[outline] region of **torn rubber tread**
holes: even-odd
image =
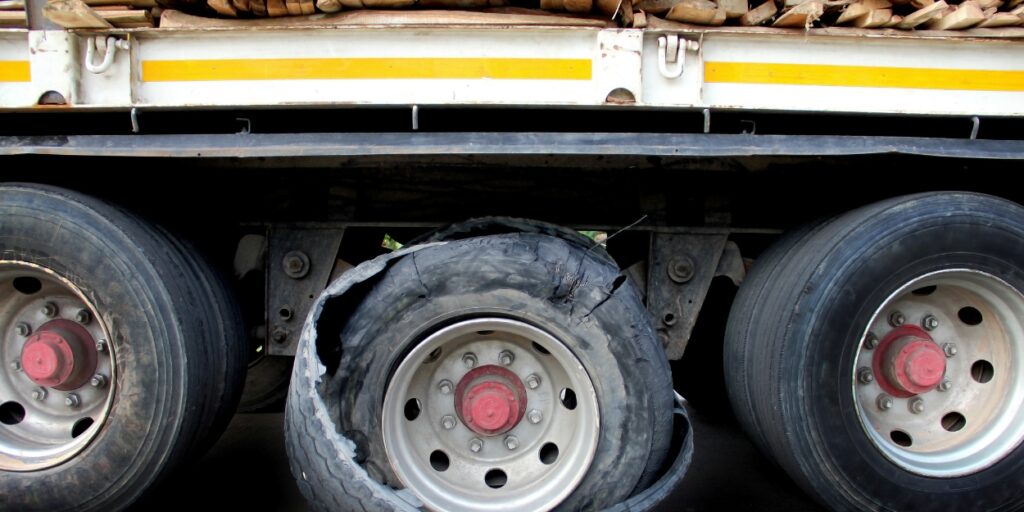
[[[988,196],[965,193],[928,193],[887,200],[847,213],[808,235],[786,253],[772,279],[762,282],[759,302],[762,312],[746,317],[731,317],[728,344],[741,345],[751,362],[744,371],[751,400],[750,410],[737,406],[737,414],[748,414],[744,426],[756,425],[755,441],[779,463],[801,487],[832,510],[1018,510],[1024,507],[1024,494],[1019,475],[1024,474],[1024,447],[1020,447],[994,466],[958,478],[929,478],[911,474],[885,459],[863,433],[849,386],[853,379],[853,356],[869,318],[890,293],[917,276],[948,268],[977,268],[1004,279],[1019,290],[1024,288],[1024,209],[1015,204]],[[745,341],[732,336],[745,330],[751,334]]]
[[[0,252],[15,259],[36,262],[73,281],[90,300],[109,329],[117,366],[117,390],[108,417],[91,443],[72,459],[52,468],[25,473],[4,472],[0,481],[0,496],[4,496],[4,504],[19,510],[114,510],[126,507],[196,454],[213,438],[207,430],[215,417],[208,405],[222,393],[210,382],[225,378],[226,361],[214,347],[222,340],[209,328],[217,314],[197,313],[195,309],[218,310],[199,281],[194,263],[161,231],[99,200],[58,188],[33,185],[6,185],[0,188]]]
[[[367,479],[364,468],[351,462],[355,447],[336,431],[350,433],[359,422],[368,422],[362,437],[369,439],[367,465],[385,472],[389,466],[379,438],[379,404],[386,386],[388,369],[397,362],[395,341],[387,339],[382,327],[405,336],[432,325],[419,317],[434,318],[438,315],[453,319],[465,314],[470,304],[474,315],[497,314],[505,300],[513,300],[524,309],[516,311],[514,317],[540,325],[562,339],[579,338],[579,330],[587,331],[587,341],[602,346],[601,363],[585,361],[602,401],[602,434],[596,459],[578,491],[561,507],[565,509],[592,509],[619,503],[630,495],[647,473],[648,466],[660,468],[671,436],[671,393],[668,365],[637,293],[605,259],[578,249],[563,240],[536,234],[509,234],[463,240],[425,249],[397,261],[362,303],[345,329],[343,359],[338,378],[328,381],[327,397],[342,393],[342,414],[355,417],[330,430],[336,442],[353,450],[341,471],[358,472],[348,482]],[[336,486],[309,490],[307,497],[316,507],[329,508],[345,501],[344,492]],[[296,395],[300,380],[294,380],[288,406],[290,425],[299,421],[299,400],[315,400],[316,395]],[[363,361],[372,360],[376,351],[392,359],[369,371]],[[625,368],[626,382],[607,375],[607,368]],[[304,382],[307,388],[320,375],[308,375]],[[661,386],[650,390],[650,381],[660,378]],[[325,412],[331,408],[319,401],[318,407]],[[298,479],[303,468],[294,467]],[[604,329],[623,334],[610,336]],[[509,278],[517,284],[508,287]]]

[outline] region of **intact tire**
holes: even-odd
[[[237,402],[244,370],[244,349],[235,338],[240,331],[234,306],[221,282],[194,252],[162,231],[100,201],[57,188],[27,185],[0,186],[0,256],[6,289],[2,322],[4,360],[19,359],[26,362],[25,347],[56,321],[67,332],[78,322],[89,332],[53,343],[74,346],[74,364],[63,364],[74,374],[85,359],[96,358],[95,369],[103,378],[79,386],[79,381],[57,384],[62,390],[37,383],[47,371],[37,368],[8,371],[2,378],[6,396],[0,408],[5,430],[0,433],[0,493],[6,506],[20,510],[113,510],[127,507],[179,466],[201,454],[223,430]],[[75,423],[65,442],[58,437],[32,440],[28,429],[40,426],[34,417]],[[44,319],[36,314],[34,301],[47,300],[54,304]],[[10,450],[28,447],[32,456]],[[86,350],[102,341],[102,350]]]
[[[963,193],[932,193],[897,198],[867,206],[789,237],[761,259],[741,289],[729,321],[726,344],[728,379],[733,406],[745,429],[808,493],[833,510],[1016,510],[1024,506],[1024,488],[1019,484],[1024,465],[1024,431],[1019,411],[1024,399],[1021,372],[1024,367],[1024,259],[1024,208],[993,197]],[[977,362],[993,359],[987,381],[976,375]],[[987,324],[959,312],[970,308],[983,312]],[[986,340],[994,338],[1006,341],[997,349]],[[955,340],[960,353],[944,348]]]
[[[535,458],[546,444],[540,439],[546,422],[554,424],[568,406],[542,401],[549,382],[567,382],[572,376],[538,370],[575,357],[577,370],[589,379],[594,392],[585,392],[586,383],[576,388],[572,411],[587,411],[588,396],[593,398],[595,429],[582,429],[561,447],[547,475],[556,480],[563,469],[583,464],[583,473],[558,495],[540,495],[534,502],[517,491],[517,502],[497,488],[466,507],[492,510],[521,509],[597,509],[616,504],[648,486],[662,466],[671,436],[673,394],[668,364],[638,294],[607,260],[563,240],[538,234],[506,234],[461,240],[423,249],[397,260],[359,305],[341,333],[341,359],[336,374],[324,380],[322,392],[329,406],[336,400],[337,430],[356,443],[357,456],[371,476],[394,487],[402,487],[434,508],[452,507],[455,502],[437,501],[438,493],[427,490],[422,479],[410,479],[410,467],[430,467],[432,455],[441,450],[453,466],[504,468],[519,453]],[[407,398],[393,399],[392,384],[403,382],[406,365],[415,371],[426,347],[431,349],[424,360],[439,369],[452,367],[451,388],[436,397],[420,396],[414,400],[422,405],[421,428],[448,423],[436,412],[456,401],[460,374],[486,369],[492,372],[512,371],[527,383],[520,398],[543,412],[496,435],[473,433],[461,411],[451,426],[436,427],[482,443],[478,457],[462,441],[404,451],[394,443],[385,448],[387,432],[403,432],[401,423],[386,423],[400,416]],[[306,494],[314,508],[329,508],[345,501],[346,490],[330,484]],[[590,431],[596,435],[592,455],[576,458],[571,448]],[[293,389],[288,403],[289,428],[300,420],[302,394]],[[509,488],[534,482],[510,469],[506,475]],[[307,480],[318,465],[307,458],[296,476]],[[457,351],[446,336],[454,331],[468,336]],[[483,490],[491,482],[481,469],[471,485]],[[465,363],[463,349],[473,353],[473,370],[453,370]],[[443,495],[465,491],[435,480]],[[565,418],[586,419],[585,412],[569,412]],[[525,373],[545,375],[533,384]],[[511,363],[498,362],[504,353],[512,353]],[[513,436],[518,439],[514,448],[505,446]],[[414,423],[407,412],[401,422]],[[331,481],[318,474],[316,481]]]

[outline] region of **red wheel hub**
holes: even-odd
[[[81,326],[71,321],[60,319],[45,323],[28,339],[21,352],[21,364],[27,376],[38,385],[59,390],[70,390],[78,388],[85,384],[95,371],[97,360],[95,342],[89,333]]]
[[[930,391],[944,378],[946,357],[943,351],[934,341],[926,331],[915,326],[901,326],[889,333],[880,343],[873,359],[874,373],[879,376],[879,385],[887,392],[897,397],[905,398]]]
[[[527,400],[525,387],[520,379],[513,373],[505,368],[493,365],[488,365],[473,369],[462,378],[456,387],[455,394],[456,411],[464,424],[476,433],[487,436],[499,435],[512,429],[520,422],[526,412]]]

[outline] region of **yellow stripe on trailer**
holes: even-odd
[[[397,79],[504,79],[527,80],[590,80],[592,76],[592,61],[588,59],[473,58],[472,58],[312,58],[308,59],[234,59],[212,60],[152,60],[142,62],[142,81],[149,82],[269,80]]]
[[[946,90],[997,91],[1024,92],[1024,71],[1009,71],[855,66],[729,62],[705,62],[705,83],[793,85]]]
[[[31,76],[30,63],[27,61],[0,61],[0,82],[31,82]]]

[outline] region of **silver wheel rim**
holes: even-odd
[[[965,269],[935,272],[914,280],[891,295],[872,317],[855,357],[852,388],[860,421],[868,437],[886,458],[909,472],[932,477],[955,477],[975,473],[1000,461],[1024,440],[1024,319],[1024,297],[1019,291],[991,274]],[[906,396],[895,396],[893,391],[909,393],[891,382],[930,383],[935,379],[935,384]],[[926,354],[912,364],[892,357],[903,346],[906,353]],[[929,339],[935,346],[916,345],[918,352],[908,343]],[[936,373],[940,368],[933,354],[942,354],[941,376]],[[907,369],[904,376],[894,376],[897,368]],[[905,375],[920,377],[916,381]]]
[[[564,344],[548,333],[523,322],[499,318],[484,318],[464,321],[435,332],[413,349],[396,369],[386,390],[382,418],[383,441],[387,455],[399,479],[431,509],[477,511],[550,510],[572,493],[588,471],[596,450],[599,431],[599,410],[595,388],[581,363]],[[484,367],[498,367],[520,378],[525,392],[525,414],[510,430],[489,436],[471,430],[472,415],[456,409],[457,398],[461,381],[481,383],[471,378]]]
[[[0,470],[29,471],[42,469],[62,463],[81,451],[96,436],[108,414],[116,384],[115,365],[107,329],[95,308],[71,282],[48,269],[30,262],[0,261],[0,355],[4,366],[0,374]],[[35,360],[22,358],[25,347],[54,326],[73,330],[83,335],[72,337],[78,354],[89,352],[90,365],[86,368],[81,357],[75,360],[77,378],[55,385],[40,384],[30,376],[38,371],[24,365]]]

